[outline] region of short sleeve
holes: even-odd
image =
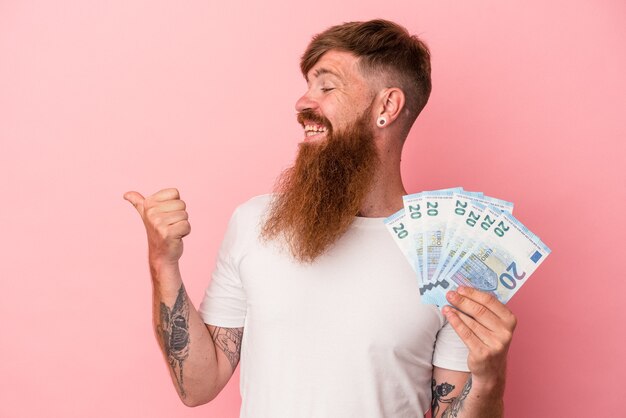
[[[467,359],[469,351],[452,326],[446,320],[444,325],[437,334],[433,359],[433,365],[442,368],[451,370],[468,372]]]
[[[238,215],[238,210],[236,210],[230,220],[218,253],[215,269],[212,275],[211,279],[199,308],[199,312],[205,323],[221,327],[236,328],[243,327],[246,315],[246,296],[239,273],[239,260],[241,256],[241,250],[245,237],[241,235],[245,232]]]

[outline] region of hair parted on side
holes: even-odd
[[[405,28],[391,21],[380,19],[363,22],[349,22],[331,27],[313,37],[301,59],[300,65],[302,73],[306,77],[309,71],[326,52],[334,49],[349,52],[360,58],[359,65],[364,74],[383,74],[392,82],[398,84],[386,86],[400,88],[404,93],[409,116],[408,122],[410,127],[426,104],[431,93],[431,80],[430,53],[427,45],[416,36],[410,35]]]

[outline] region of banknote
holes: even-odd
[[[411,242],[412,249],[409,262],[419,270],[419,279],[421,285],[426,274],[423,261],[423,227],[424,199],[425,197],[424,192],[408,195],[403,197],[406,225],[410,232],[409,234]],[[419,291],[422,291],[421,286]]]
[[[434,286],[438,285],[433,278],[442,250],[447,221],[447,217],[453,206],[453,194],[456,192],[461,192],[463,188],[451,188],[442,190],[428,191],[424,192],[424,197],[425,207],[422,230],[423,237],[422,240],[423,246],[422,255],[423,271],[425,274],[422,278],[422,283]]]
[[[478,233],[481,239],[476,241],[461,259],[457,267],[448,272],[447,278],[450,283],[449,290],[455,290],[459,285],[467,286],[493,294],[501,303],[507,303],[511,298],[544,261],[551,251],[542,241],[511,214],[507,212],[501,212],[499,217],[492,223],[482,221],[479,228],[485,233]],[[435,300],[435,305],[442,306],[448,304],[444,294],[440,292],[427,296],[429,301]]]
[[[464,285],[491,292],[500,300],[506,302],[544,260],[550,252],[549,248],[512,215],[514,203],[484,195],[480,192],[469,192],[458,187],[449,189],[420,192],[403,197],[404,208],[387,218],[384,223],[415,273],[422,302],[441,306],[447,304],[445,296],[448,291]]]
[[[421,282],[421,270],[419,266],[416,262],[418,258],[413,256],[415,249],[412,237],[410,236],[410,232],[406,225],[405,209],[400,210],[384,220],[384,222],[390,232],[394,238],[394,240],[411,265],[417,276],[418,281]]]
[[[405,209],[400,210],[384,220],[385,225],[412,268],[415,272],[421,297],[422,303],[435,304],[435,300],[430,295],[424,295],[425,290],[421,276],[421,266],[419,262],[422,258],[417,256],[414,238],[411,234],[411,232],[407,227],[407,218]]]
[[[485,206],[477,202],[471,202],[473,203],[457,230],[456,239],[451,245],[446,257],[448,261],[440,273],[441,276],[445,278],[449,277],[451,272],[455,270],[460,264],[470,249],[472,249],[483,237],[485,230],[480,227],[486,224],[490,225],[493,220],[499,217],[502,212],[495,208],[490,206]]]
[[[470,201],[467,206],[465,214],[457,218],[461,219],[451,226],[450,233],[451,237],[448,241],[447,247],[442,255],[442,259],[441,267],[435,271],[440,286],[435,290],[440,293],[445,293],[448,289],[450,285],[445,274],[457,264],[462,251],[473,238],[475,231],[471,226],[471,220],[468,224],[467,219],[481,218],[486,206],[479,203]],[[450,218],[454,215],[448,215]]]
[[[444,245],[443,253],[449,251],[448,247],[454,240],[454,236],[459,224],[467,212],[467,206],[469,202],[478,203],[482,205],[492,207],[498,210],[504,210],[512,214],[514,203],[484,195],[483,193],[462,191],[463,192],[455,192],[453,198],[455,202],[454,207],[454,211],[449,214],[448,218],[448,222],[446,226],[446,239]],[[442,265],[446,259],[442,257],[435,273],[439,274],[444,266]]]
[[[477,203],[476,199],[470,199],[473,197],[482,197],[482,193],[461,191],[453,193],[453,202],[454,200],[453,210],[446,214],[447,221],[445,227],[445,233],[441,253],[446,255],[450,253],[450,256],[441,256],[434,273],[435,280],[439,279],[441,272],[445,270],[454,255],[462,245],[465,236],[456,234],[457,231],[468,210],[482,211],[484,207],[482,204],[478,205],[472,205],[471,203]]]

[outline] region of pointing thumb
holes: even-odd
[[[143,203],[145,199],[140,193],[133,191],[129,191],[129,192],[124,193],[123,198],[131,203],[136,208],[140,215],[143,215]]]

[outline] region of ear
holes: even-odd
[[[384,128],[392,124],[399,116],[405,105],[405,96],[401,89],[393,87],[382,90],[380,98],[380,106],[376,115],[377,119],[377,126],[380,128]],[[384,123],[381,122],[384,118]]]

